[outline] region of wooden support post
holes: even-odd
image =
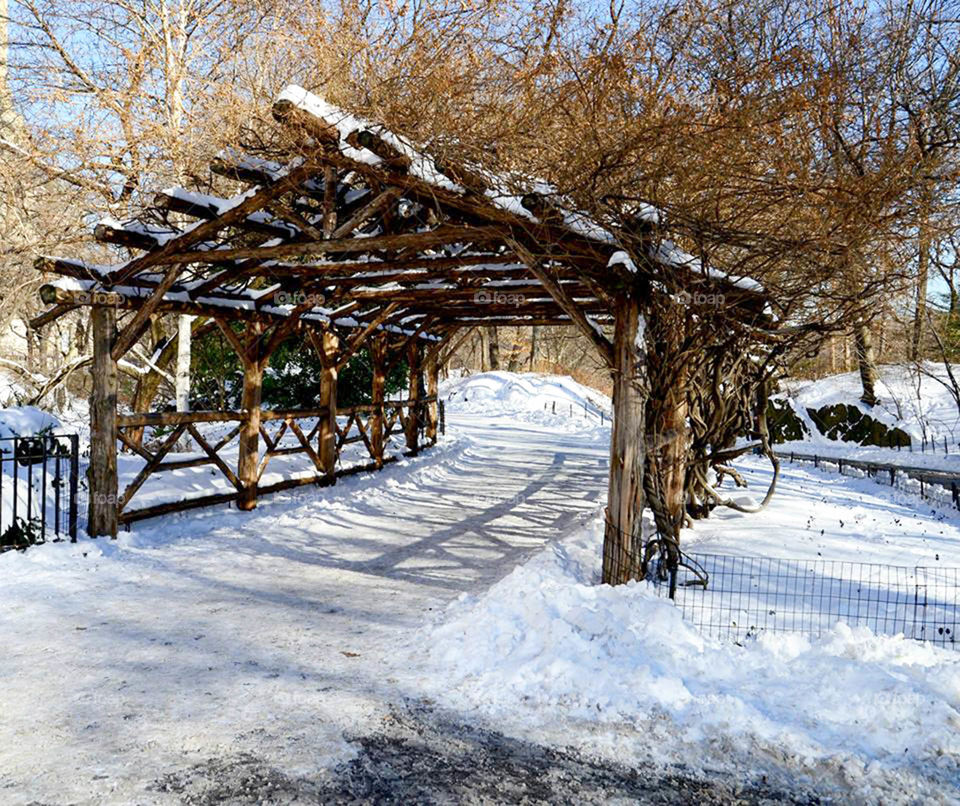
[[[439,376],[440,361],[438,356],[435,352],[431,351],[426,360],[424,370],[426,378],[426,393],[430,399],[426,407],[426,415],[427,419],[425,433],[425,437],[431,445],[436,444],[437,440],[439,417],[438,399]]]
[[[88,471],[89,502],[87,532],[92,537],[107,535],[116,538],[118,519],[117,426],[117,362],[111,355],[117,335],[115,309],[105,306],[94,306],[91,313],[93,348],[92,388],[90,402],[90,459]]]
[[[638,298],[626,294],[617,298],[614,344],[613,395],[614,418],[612,430],[608,501],[603,554],[603,583],[620,584],[640,577],[642,559],[642,512],[644,504],[643,479],[645,452],[645,399],[646,393],[644,348],[638,330],[642,323]]]
[[[238,501],[238,508],[242,510],[253,510],[256,506],[259,468],[259,438],[261,423],[262,382],[265,362],[260,361],[256,350],[250,351],[248,347],[241,356],[244,372],[242,401],[241,406],[246,416],[239,435],[238,476],[243,488]],[[261,335],[260,325],[252,324],[247,335],[253,340]]]
[[[330,483],[334,482],[337,457],[337,383],[338,379],[337,356],[339,341],[335,333],[325,332],[320,343],[322,363],[324,367],[321,382],[319,406],[327,409],[327,415],[321,420],[318,432],[319,438],[318,452],[324,472]]]
[[[385,420],[384,403],[385,395],[386,339],[383,334],[378,334],[370,339],[370,351],[373,374],[372,383],[372,402],[374,409],[370,416],[370,441],[372,456],[377,468],[382,468],[384,461],[385,444],[384,431]]]
[[[421,346],[418,339],[412,339],[407,348],[407,358],[409,374],[409,402],[408,417],[405,423],[405,437],[407,450],[415,455],[419,450],[419,427],[422,415],[420,402],[423,383],[422,374],[422,367]]]

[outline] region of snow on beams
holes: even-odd
[[[278,120],[302,125],[319,142],[337,149],[343,157],[365,166],[384,168],[406,174],[436,189],[460,197],[481,195],[495,208],[516,220],[554,226],[615,251],[610,256],[608,267],[621,266],[627,271],[636,272],[636,264],[620,246],[617,236],[590,216],[574,207],[573,202],[548,183],[526,177],[512,177],[508,180],[478,166],[450,166],[438,163],[420,147],[380,125],[351,114],[298,86],[292,84],[282,91],[273,108]],[[650,248],[646,257],[669,268],[696,269],[709,278],[746,292],[763,293],[762,285],[750,278],[733,276],[712,268],[705,268],[696,259],[680,250],[668,240]],[[664,215],[660,208],[641,202],[622,212],[647,228],[663,225]]]
[[[312,161],[305,161],[271,184],[253,189],[231,200],[230,207],[214,219],[198,222],[153,250],[132,260],[110,276],[111,282],[122,283],[144,269],[173,262],[171,256],[183,250],[194,248],[214,238],[222,229],[240,224],[251,214],[263,210],[269,203],[290,191],[299,188],[323,168]]]
[[[419,147],[383,126],[351,114],[298,86],[291,84],[280,93],[273,107],[274,118],[284,123],[301,127],[316,143],[327,147],[327,159],[331,157],[330,149],[334,149],[344,159],[361,168],[378,168],[408,176],[429,187],[427,195],[441,193],[438,197],[449,201],[452,197],[475,198],[479,195],[485,203],[474,208],[498,219],[521,225],[552,223],[571,233],[605,246],[616,245],[615,236],[584,213],[573,209],[557,190],[545,182],[520,178],[510,182],[478,166],[456,167],[441,164]],[[541,198],[557,215],[538,215],[534,202]],[[528,189],[517,192],[511,188],[525,184]]]
[[[302,258],[330,254],[353,254],[358,256],[377,251],[394,251],[407,250],[411,252],[430,250],[449,245],[477,244],[489,244],[496,248],[503,237],[502,231],[495,227],[468,227],[452,225],[443,225],[432,230],[394,234],[373,235],[368,237],[352,236],[326,240],[311,240],[250,247],[230,247],[214,250],[171,251],[164,259],[168,262],[199,263],[219,263],[246,259],[267,260],[287,258]]]
[[[257,298],[264,293],[250,292],[246,297],[239,295],[229,298],[217,296],[200,296],[193,300],[185,291],[166,291],[156,308],[157,313],[178,313],[274,324],[287,322],[297,307],[292,305],[260,304]],[[135,311],[140,310],[156,291],[155,287],[128,285],[114,285],[107,290],[98,281],[64,277],[52,283],[44,285],[40,290],[41,299],[47,304],[76,307],[105,305]],[[298,319],[305,324],[322,328],[332,326],[348,330],[368,327],[368,318],[377,316],[380,309],[375,308],[366,314],[353,316],[341,316],[337,310],[315,307],[296,314]],[[376,329],[408,336],[417,332],[391,322],[379,324]],[[433,334],[422,334],[421,338],[428,341],[437,341],[440,337]],[[410,312],[397,306],[393,312],[397,318]]]
[[[735,276],[709,266],[705,266],[701,260],[677,247],[672,241],[666,240],[651,248],[651,257],[664,265],[682,269],[690,273],[745,291],[764,294],[764,286],[752,278]]]
[[[156,208],[196,218],[211,220],[220,216],[231,209],[235,201],[173,187],[155,194],[153,201]],[[302,231],[299,227],[282,218],[263,211],[257,211],[248,216],[239,226],[276,238],[290,238],[298,236]]]
[[[508,180],[479,166],[453,166],[440,163],[414,143],[381,125],[351,114],[299,86],[290,85],[281,92],[273,107],[274,116],[282,122],[300,125],[320,143],[335,148],[345,157],[363,165],[381,167],[407,174],[435,188],[461,196],[478,192],[499,211],[533,223],[554,223],[572,233],[607,246],[614,246],[617,242],[615,235],[585,213],[575,209],[573,203],[547,182],[514,175]],[[660,210],[642,203],[633,211],[637,219],[654,224],[661,220]]]
[[[441,321],[443,325],[470,327],[478,326],[489,327],[493,326],[514,327],[547,326],[570,326],[574,324],[569,316],[563,314],[549,315],[520,315],[504,313],[500,314],[480,316],[469,314],[450,316]],[[596,317],[597,322],[601,324],[612,325],[614,321],[612,315],[601,315]]]

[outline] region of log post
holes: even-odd
[[[383,467],[385,446],[384,432],[385,416],[384,407],[386,378],[385,374],[387,346],[385,337],[379,333],[370,340],[370,350],[372,369],[372,388],[371,401],[374,407],[370,417],[370,440],[373,459],[378,469]]]
[[[239,447],[237,475],[242,485],[243,489],[238,501],[238,508],[242,510],[251,510],[256,507],[258,480],[259,452],[259,434],[261,422],[262,381],[265,362],[260,360],[257,351],[248,349],[239,354],[242,362],[244,371],[242,401],[241,407],[246,415],[239,436]],[[255,341],[249,346],[254,346],[262,331],[260,325],[252,324],[248,330],[248,337]]]
[[[437,440],[439,416],[438,402],[439,370],[440,362],[437,354],[432,351],[426,360],[424,370],[426,378],[426,393],[430,399],[426,407],[426,415],[427,419],[425,433],[425,437],[431,445],[436,444]]]
[[[637,296],[622,294],[616,299],[615,316],[613,387],[614,418],[611,439],[611,453],[608,500],[603,553],[603,583],[620,584],[640,577],[642,561],[642,512],[644,504],[643,475],[645,452],[644,437],[645,425],[645,358],[642,331],[643,321]]]
[[[421,417],[421,389],[423,384],[422,373],[421,348],[417,339],[413,339],[408,346],[407,356],[409,375],[409,402],[408,417],[405,423],[405,437],[407,450],[415,455],[419,450],[419,428]]]
[[[91,315],[94,362],[92,369],[92,387],[90,401],[90,460],[88,470],[89,501],[87,532],[92,537],[107,535],[116,538],[118,518],[117,425],[117,361],[111,356],[116,338],[116,313],[113,308],[99,305],[92,308]]]
[[[688,415],[687,388],[688,368],[685,364],[677,368],[676,376],[668,389],[664,403],[664,416],[662,438],[666,441],[662,448],[664,505],[675,530],[674,537],[678,537],[685,510],[685,492],[684,488],[687,466],[687,419]]]
[[[340,342],[334,333],[324,332],[320,345],[322,352],[322,362],[324,367],[321,379],[319,407],[327,409],[327,415],[320,421],[318,453],[324,472],[329,483],[334,483],[337,457],[337,432],[336,428],[337,406],[337,383],[338,379],[337,356]]]

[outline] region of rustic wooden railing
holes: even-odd
[[[414,398],[338,408],[334,421],[335,435],[334,466],[326,467],[320,446],[316,445],[330,414],[327,408],[259,411],[259,434],[264,446],[258,458],[257,471],[252,491],[223,459],[221,452],[240,435],[250,416],[244,411],[161,412],[117,415],[117,431],[119,440],[125,448],[143,458],[145,463],[117,500],[118,523],[126,524],[166,514],[254,497],[306,485],[324,486],[335,483],[337,478],[378,469],[399,458],[385,454],[390,438],[399,432],[406,436],[406,454],[411,455],[436,442],[436,424],[429,410],[438,403],[436,394]],[[130,509],[131,502],[146,481],[154,474],[202,466],[214,466],[234,489],[228,492],[216,493]],[[286,479],[266,485],[259,484],[272,458],[305,453],[315,469],[315,474]],[[343,447],[362,442],[371,461],[344,468],[341,463]],[[236,422],[234,427],[213,444],[199,429],[199,424]],[[172,427],[148,449],[133,434],[147,427]],[[200,449],[200,455],[178,459],[169,457],[183,437],[189,437]],[[296,438],[296,445],[280,444],[290,433]],[[277,422],[281,424],[272,434],[266,424]],[[302,424],[304,420],[317,420],[307,431]]]

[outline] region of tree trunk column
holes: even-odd
[[[382,335],[378,335],[371,339],[370,346],[372,369],[372,384],[371,397],[373,408],[370,419],[370,437],[373,459],[378,469],[383,467],[385,447],[384,426],[385,375],[386,359],[386,341]]]
[[[857,358],[862,388],[861,402],[871,406],[876,405],[878,401],[876,394],[877,372],[875,355],[873,345],[872,335],[868,326],[860,320],[854,327],[854,335]]]
[[[107,535],[116,538],[118,518],[117,427],[117,363],[111,355],[116,335],[116,314],[114,309],[106,306],[94,306],[91,313],[94,361],[92,371],[92,388],[90,402],[90,460],[88,469],[89,499],[87,532],[92,537]]]
[[[432,446],[437,443],[439,416],[438,396],[439,380],[439,359],[436,354],[432,354],[426,359],[424,370],[426,378],[426,391],[429,401],[426,406],[426,420],[425,437]]]
[[[337,433],[336,427],[337,407],[337,388],[338,372],[336,363],[339,346],[339,340],[334,333],[324,332],[322,339],[322,345],[324,369],[321,378],[319,406],[327,409],[327,413],[320,423],[318,452],[324,472],[329,483],[333,483],[335,479]]]
[[[641,329],[643,323],[637,298],[624,295],[617,300],[614,345],[613,398],[614,414],[612,432],[608,501],[603,556],[603,583],[620,584],[640,577],[642,548],[643,472],[645,455],[644,434],[645,383],[644,378],[645,349]]]
[[[408,415],[405,425],[405,437],[407,450],[415,455],[419,449],[419,427],[422,414],[421,409],[422,368],[420,343],[415,339],[410,344],[408,348],[409,390],[409,402]]]
[[[251,510],[256,507],[258,480],[259,452],[259,434],[261,421],[262,384],[264,365],[256,356],[252,357],[248,354],[241,356],[244,370],[243,389],[241,407],[246,415],[239,437],[238,476],[243,488],[238,503],[238,508],[242,510]],[[256,345],[256,338],[260,336],[261,328],[257,325],[251,325],[249,334]]]

